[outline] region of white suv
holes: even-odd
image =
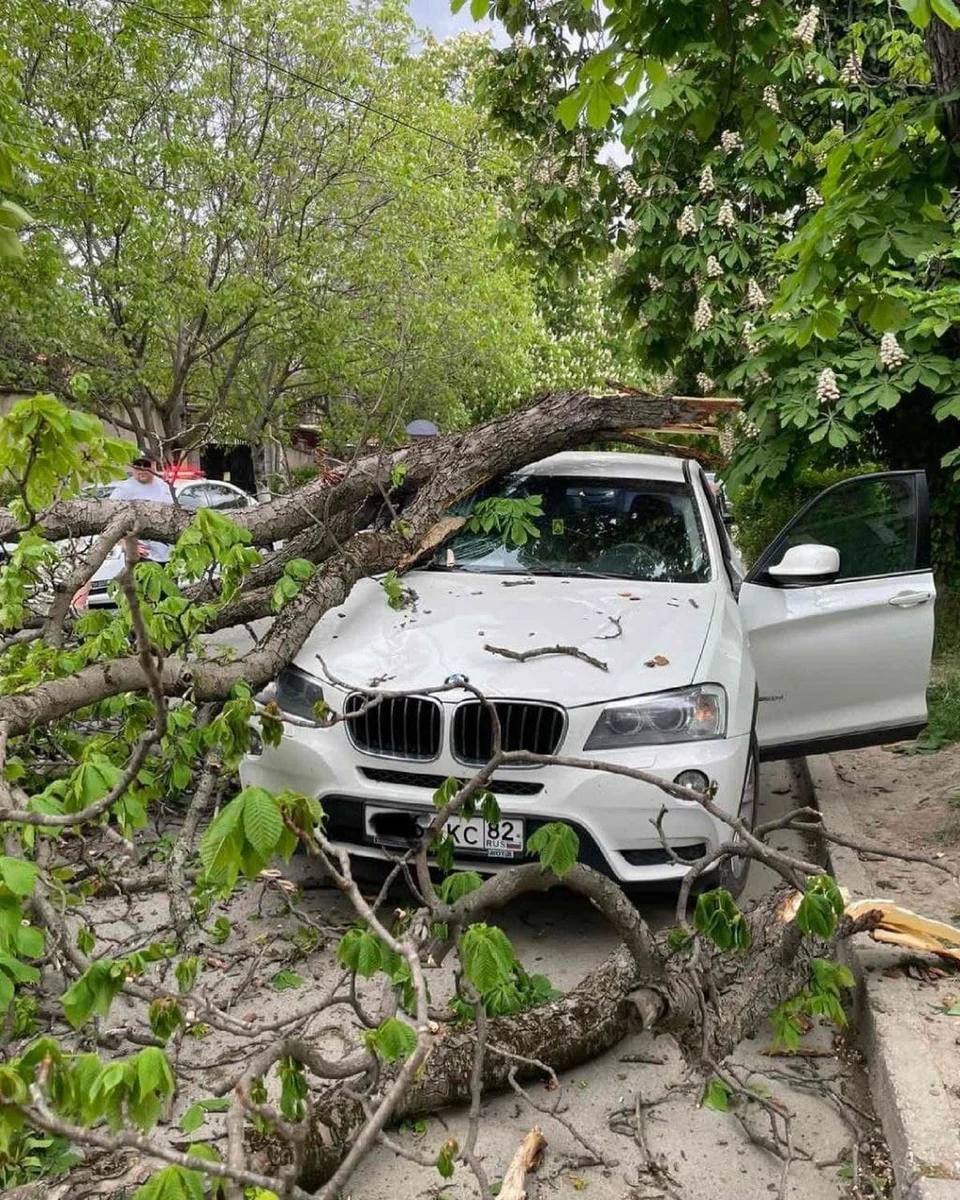
[[[511,549],[498,535],[459,531],[427,565],[403,577],[412,597],[405,607],[392,609],[378,579],[359,581],[341,609],[327,612],[275,687],[280,709],[306,719],[321,697],[337,714],[357,712],[369,691],[411,692],[327,729],[285,723],[281,745],[249,755],[240,767],[243,784],[311,794],[321,799],[328,835],[358,856],[388,857],[412,844],[433,814],[432,794],[447,777],[468,778],[491,754],[491,722],[470,692],[423,693],[460,676],[497,704],[504,747],[624,763],[694,787],[716,784],[716,799],[726,811],[753,820],[757,757],[780,758],[913,736],[925,723],[935,589],[930,567],[927,489],[922,471],[866,475],[834,485],[802,509],[746,575],[700,466],[693,461],[625,453],[564,453],[531,466],[500,484],[500,495],[542,498],[536,536]],[[677,881],[687,869],[668,854],[653,824],[666,805],[662,827],[674,855],[690,861],[729,837],[729,829],[694,802],[678,800],[629,778],[553,764],[499,770],[492,783],[503,817],[492,826],[480,818],[450,822],[459,858],[485,872],[527,858],[526,840],[542,824],[561,819],[577,829],[582,859],[628,885]],[[490,647],[516,652],[557,646],[576,647],[586,658],[557,653],[519,661],[493,652]],[[741,887],[748,860],[731,863],[727,886]]]

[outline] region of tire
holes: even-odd
[[[738,815],[752,833],[755,825],[759,783],[759,752],[755,734],[751,738],[747,767],[738,811]],[[733,857],[725,859],[717,869],[713,886],[727,889],[735,899],[741,894],[746,884],[752,860],[746,857]]]

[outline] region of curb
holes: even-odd
[[[924,1033],[923,1022],[915,1007],[913,990],[908,981],[885,978],[881,971],[891,965],[891,956],[863,935],[839,945],[838,957],[851,971],[855,980],[854,1011],[860,1044],[867,1062],[871,1092],[891,1155],[895,1181],[895,1195],[902,1200],[960,1200],[960,1124],[955,1116],[953,1095],[948,1091]],[[832,760],[826,754],[797,761],[802,783],[808,787],[831,832],[854,838],[860,831],[842,792]],[[831,872],[852,896],[868,897],[876,893],[855,850],[825,842]]]

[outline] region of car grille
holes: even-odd
[[[412,696],[386,699],[374,705],[361,715],[345,722],[348,736],[356,748],[367,753],[394,758],[425,761],[436,758],[440,752],[442,725],[441,707],[437,702],[428,698]],[[358,692],[347,698],[344,711],[347,716],[361,712],[369,702],[369,698]]]
[[[377,768],[366,768],[361,768],[361,774],[373,781],[402,786],[422,788],[435,792],[446,782],[446,776],[424,774]],[[543,789],[544,784],[523,780],[503,780],[494,778],[491,782],[485,785],[485,789],[496,794],[518,796],[530,796],[539,794]]]
[[[502,749],[506,751],[524,751],[540,754],[554,754],[559,747],[564,733],[565,712],[557,706],[515,701],[499,701],[493,705],[499,717]],[[476,765],[486,763],[493,754],[493,734],[491,717],[488,706],[479,702],[468,702],[459,706],[454,715],[452,735],[453,756],[465,764]]]

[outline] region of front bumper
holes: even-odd
[[[492,783],[503,817],[524,821],[526,837],[548,821],[564,821],[575,828],[581,840],[581,861],[626,884],[658,884],[681,880],[687,868],[670,860],[653,823],[665,808],[662,827],[670,847],[689,861],[729,839],[729,827],[694,802],[675,799],[651,784],[601,772],[552,765],[544,768],[501,770]],[[427,764],[363,753],[350,744],[342,724],[325,730],[285,725],[281,745],[246,757],[239,766],[242,785],[263,787],[273,792],[292,790],[318,798],[325,809],[327,835],[356,855],[385,860],[396,855],[378,842],[366,809],[391,809],[416,815],[433,814],[432,794],[446,777],[469,778],[471,771],[445,753]],[[751,739],[747,736],[592,754],[588,757],[637,768],[671,781],[683,770],[700,769],[716,784],[715,802],[727,813],[737,813],[748,763]],[[463,852],[457,860],[483,872],[494,872],[528,857],[494,858]],[[580,755],[583,741],[578,735],[574,712],[561,754]]]

